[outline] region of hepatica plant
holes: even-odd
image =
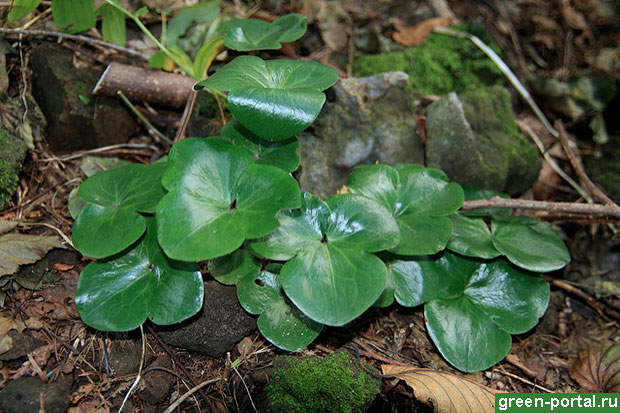
[[[348,192],[323,200],[301,191],[291,174],[299,165],[297,135],[316,119],[326,99],[323,91],[337,82],[336,70],[310,61],[282,60],[265,61],[256,56],[239,56],[195,86],[226,94],[234,118],[221,129],[221,136],[189,138],[173,145],[166,160],[147,166],[133,164],[95,174],[82,183],[77,195],[85,204],[73,225],[74,246],[85,255],[99,259],[85,266],[77,284],[76,303],[82,319],[90,326],[105,331],[131,331],[147,320],[157,324],[176,324],[199,312],[203,298],[203,281],[196,262],[207,260],[210,275],[223,284],[236,285],[239,302],[248,312],[258,315],[258,326],[263,335],[279,348],[295,352],[313,341],[324,326],[344,326],[373,306],[384,307],[395,302],[408,308],[423,305],[429,335],[447,361],[462,371],[484,370],[501,360],[509,351],[512,336],[531,329],[547,309],[550,288],[539,274],[560,269],[571,259],[560,237],[547,225],[533,218],[511,216],[508,210],[459,211],[465,198],[480,198],[491,194],[465,190],[439,170],[416,165],[372,165],[356,167],[347,183]],[[227,22],[221,27],[227,48],[238,50],[276,48],[303,35],[307,23],[301,15],[284,16],[273,23],[249,20]]]

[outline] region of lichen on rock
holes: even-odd
[[[16,190],[19,182],[18,176],[27,151],[27,146],[25,142],[20,139],[13,136],[3,129],[0,129],[0,210],[5,209]]]

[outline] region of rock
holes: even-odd
[[[48,121],[47,141],[52,151],[62,152],[99,147],[124,142],[137,131],[137,125],[120,100],[95,96],[90,93],[102,72],[90,68],[76,69],[73,65],[73,53],[56,47],[41,46],[32,53],[31,62],[33,73],[33,94]]]
[[[142,356],[142,345],[140,340],[134,340],[116,339],[112,341],[109,350],[108,362],[111,371],[115,376],[119,376],[131,374],[137,374]],[[147,363],[153,356],[147,355]]]
[[[171,392],[176,380],[174,376],[166,372],[159,370],[152,371],[149,371],[144,377],[141,383],[142,389],[139,393],[140,398],[150,405],[157,405],[164,402],[168,397]],[[158,367],[165,368],[169,370],[173,369],[172,361],[166,357],[158,357],[148,368]]]
[[[353,71],[355,76],[367,76],[389,71],[404,71],[409,74],[411,81],[417,93],[424,95],[444,95],[452,91],[461,92],[477,89],[481,87],[504,84],[503,76],[495,64],[476,46],[470,40],[436,33],[432,33],[428,38],[425,43],[402,51],[372,55],[357,56],[354,62]],[[478,23],[466,23],[453,28],[475,35],[492,48],[496,53],[501,54],[501,50],[493,43],[491,38],[484,26]]]
[[[5,413],[19,413],[44,411],[47,413],[65,413],[70,405],[70,381],[46,383],[35,377],[22,377],[8,382],[6,386],[0,393],[0,406]],[[41,406],[40,397],[40,393],[43,393],[43,406]]]
[[[18,176],[27,152],[27,146],[25,142],[20,139],[13,136],[3,129],[0,129],[0,210],[5,209],[16,190],[19,182]]]
[[[541,165],[541,160],[535,147],[518,132],[512,110],[508,91],[501,87],[493,87],[458,95],[453,92],[427,107],[426,136],[426,158],[427,166],[443,170],[451,180],[458,182],[464,186],[503,192],[513,195],[522,192],[531,186],[538,176]]]
[[[195,316],[179,325],[167,327],[157,327],[161,337],[168,345],[181,347],[214,357],[220,357],[233,349],[234,345],[256,328],[256,319],[248,314],[239,304],[234,286],[225,286],[215,281],[206,281],[205,288],[203,309]]]
[[[288,356],[280,356],[274,360],[274,370],[269,382],[260,398],[261,411],[269,411],[274,413],[285,412],[302,412],[306,413],[321,412],[365,412],[381,389],[381,380],[366,373],[355,359],[346,352],[341,351],[324,358],[314,357],[303,360]]]
[[[26,331],[22,332],[15,330],[11,330],[6,334],[12,341],[12,345],[11,349],[4,353],[0,354],[0,360],[5,361],[15,360],[27,356],[27,354],[40,347],[46,344],[34,337]]]
[[[328,92],[328,100],[315,123],[300,136],[300,144],[301,170],[298,177],[302,190],[312,193],[324,199],[335,193],[344,185],[349,174],[357,164],[371,164],[377,161],[385,164],[408,163],[423,163],[423,153],[421,140],[417,133],[416,119],[411,105],[412,97],[408,84],[408,76],[402,72],[393,72],[370,77],[341,79]]]

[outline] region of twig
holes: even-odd
[[[134,56],[139,57],[145,61],[149,61],[149,56],[140,52],[108,42],[81,35],[74,35],[60,32],[45,30],[16,29],[0,27],[0,33],[9,34],[23,35],[35,37],[55,37],[59,39],[68,39],[85,43],[97,45],[103,47],[112,49]]]
[[[149,149],[153,150],[155,152],[159,152],[159,150],[156,146],[144,144],[128,143],[123,144],[116,144],[84,151],[80,151],[60,158],[56,157],[42,159],[41,162],[66,161],[76,159],[82,157],[86,155],[105,152],[122,148]]]
[[[528,134],[535,143],[539,149],[544,158],[547,162],[552,168],[557,173],[578,192],[580,196],[590,203],[593,203],[591,196],[576,182],[565,173],[558,165],[548,153],[544,147],[541,141],[537,135],[530,126],[525,123],[521,121],[517,121],[518,126]]]
[[[549,393],[553,393],[554,392],[542,386],[536,384],[524,378],[509,372],[505,371],[506,370],[493,369],[493,372],[499,373],[512,378],[539,389],[545,392]]]
[[[180,125],[173,141],[175,143],[185,138],[186,133],[192,113],[194,108],[198,93],[198,91],[192,89],[192,91],[188,97],[180,122]],[[216,99],[217,99],[217,95],[214,95]],[[219,100],[218,103],[219,106]]]
[[[582,185],[586,187],[590,194],[596,198],[601,202],[605,204],[615,205],[617,207],[619,206],[597,187],[590,179],[585,172],[582,162],[575,153],[571,146],[571,144],[561,120],[557,120],[554,125],[558,131],[561,144],[574,170]]]
[[[145,358],[146,352],[146,338],[144,332],[143,325],[140,325],[140,329],[142,340],[142,354],[140,363],[138,373],[132,385],[126,394],[123,400],[121,405],[116,413],[121,413],[124,407],[127,400],[132,392],[138,384],[142,377],[142,372],[144,365]]]
[[[620,312],[610,308],[594,298],[583,291],[577,288],[566,282],[559,280],[551,280],[552,285],[578,297],[582,299],[602,316],[607,316],[611,317],[620,322]]]
[[[493,207],[508,208],[515,208],[527,210],[538,210],[550,212],[584,214],[592,216],[599,216],[612,219],[620,220],[620,208],[613,205],[587,204],[580,203],[537,201],[533,200],[507,199],[496,196],[486,200],[465,201],[462,206],[462,210],[469,210]]]
[[[208,407],[211,413],[215,413],[215,409],[213,405],[207,395],[202,389],[202,386],[204,383],[199,386],[197,382],[193,376],[185,367],[178,358],[164,342],[159,335],[155,330],[151,324],[147,324],[147,328],[150,333],[164,350],[173,360],[183,373],[190,381],[195,387],[191,392],[195,391],[199,391],[200,395],[204,400]],[[210,382],[214,382],[220,379],[214,379]],[[189,394],[186,395],[189,397]]]
[[[196,386],[180,397],[163,412],[166,413],[171,413],[185,400],[194,393],[201,390],[205,386],[216,382],[220,379],[215,378],[203,382]]]
[[[148,132],[159,141],[163,141],[170,145],[174,143],[167,136],[162,133],[147,119],[142,115],[125,95],[122,91],[118,90],[117,94],[134,114],[144,123],[147,128]]]
[[[231,367],[239,377],[241,381],[244,386],[249,398],[251,404],[254,410],[254,412],[258,413],[258,411],[253,401],[252,396],[246,383],[243,377],[239,372],[236,367],[231,361],[230,357],[230,353],[227,353],[228,364],[229,363]]]

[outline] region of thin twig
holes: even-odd
[[[135,388],[138,384],[142,377],[142,372],[144,365],[145,358],[146,352],[146,338],[144,332],[143,325],[140,325],[140,329],[142,340],[142,353],[138,373],[132,385],[126,394],[123,400],[121,405],[116,413],[121,413],[130,395]]]
[[[42,162],[67,161],[75,159],[91,154],[100,153],[104,152],[123,148],[146,149],[150,149],[155,152],[159,152],[159,149],[155,146],[146,144],[128,143],[122,144],[116,144],[84,151],[80,151],[60,158],[56,157],[46,158],[41,160]]]
[[[541,390],[548,393],[552,393],[554,392],[542,386],[536,384],[524,378],[509,372],[505,371],[506,370],[493,369],[493,372],[499,373],[509,377],[513,378],[526,384],[532,386]]]
[[[496,196],[486,200],[465,201],[462,206],[462,210],[469,210],[494,207],[507,208],[515,208],[527,210],[538,210],[550,212],[564,213],[585,214],[592,216],[599,216],[612,219],[620,220],[620,208],[613,205],[587,204],[581,203],[559,202],[537,201],[533,200],[507,199]]]
[[[530,126],[521,121],[517,121],[519,128],[526,132],[535,143],[546,161],[552,168],[557,173],[578,192],[580,196],[590,203],[593,203],[593,199],[582,187],[563,171],[546,150],[540,139]]]
[[[166,413],[170,413],[174,411],[180,404],[190,396],[197,391],[199,391],[204,387],[208,385],[216,382],[220,379],[215,378],[203,382],[196,386],[180,397],[163,412]]]
[[[7,34],[24,35],[34,37],[55,37],[59,39],[68,39],[85,43],[97,45],[103,47],[112,49],[134,56],[139,57],[146,61],[149,61],[149,56],[143,53],[117,45],[116,44],[104,41],[81,35],[76,35],[53,31],[47,30],[34,30],[16,29],[0,27],[0,33]]]
[[[582,299],[602,316],[608,316],[620,322],[620,312],[617,311],[605,305],[601,302],[597,300],[580,289],[573,286],[565,281],[553,279],[551,282],[552,285],[578,297]]]
[[[173,143],[179,142],[181,140],[185,138],[186,133],[192,113],[194,108],[198,93],[199,92],[193,89],[188,98],[180,121],[180,125],[174,138]]]
[[[139,112],[133,104],[124,94],[120,89],[116,93],[123,101],[128,107],[144,124],[147,128],[148,132],[157,140],[166,142],[167,144],[172,145],[173,141],[157,129],[143,114]]]

